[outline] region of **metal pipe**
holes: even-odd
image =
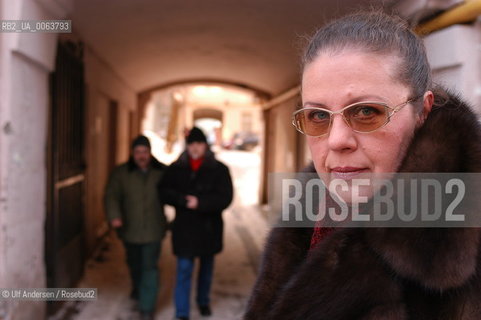
[[[415,32],[421,35],[426,35],[432,32],[448,27],[452,25],[462,23],[466,23],[475,20],[481,13],[481,0],[472,0],[466,1],[464,3],[457,6],[426,22],[419,25],[415,28]]]

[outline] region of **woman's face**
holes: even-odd
[[[376,101],[385,103],[389,106],[394,107],[412,98],[409,87],[403,84],[395,78],[399,58],[395,56],[367,53],[352,49],[333,54],[322,53],[312,62],[305,67],[302,80],[302,95],[303,107],[318,106],[334,111],[339,110],[348,105],[363,101]],[[412,104],[408,104],[395,113],[388,124],[374,132],[366,133],[354,132],[346,123],[340,115],[334,115],[329,134],[319,137],[306,136],[316,170],[319,174],[324,173],[329,173],[330,178],[352,179],[363,173],[387,173],[396,171],[412,137],[417,124],[421,123],[421,117]]]

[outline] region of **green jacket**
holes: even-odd
[[[145,173],[141,172],[132,160],[115,168],[111,174],[108,183],[106,187],[104,201],[105,209],[109,222],[116,218],[122,218],[123,226],[117,230],[119,235],[124,241],[132,243],[145,243],[159,241],[164,237],[167,229],[167,221],[164,212],[163,205],[160,201],[157,189],[158,184],[162,177],[166,166],[152,157],[150,169]]]

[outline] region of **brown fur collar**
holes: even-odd
[[[366,232],[368,242],[377,253],[400,275],[417,281],[425,287],[438,290],[443,290],[459,286],[466,282],[476,271],[480,241],[480,230],[475,228],[431,229],[408,228],[410,229],[377,229]],[[434,107],[423,125],[416,133],[399,170],[401,172],[481,172],[481,130],[477,117],[471,110],[467,104],[463,102],[454,94],[448,92],[446,101],[437,101],[440,106]]]

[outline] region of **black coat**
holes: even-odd
[[[208,149],[202,164],[197,172],[191,170],[188,154],[184,152],[178,159],[168,167],[159,188],[160,197],[164,203],[174,206],[176,210],[176,215],[172,225],[173,250],[175,255],[188,257],[215,254],[221,251],[223,247],[223,228],[222,211],[228,207],[233,197],[233,190],[231,178],[228,168],[223,164],[215,159],[214,154]],[[186,195],[194,195],[199,199],[198,208],[194,210],[186,208]]]
[[[353,319],[374,320],[481,320],[481,249],[479,228],[365,228],[337,229],[328,235],[308,254],[313,228],[274,228],[268,239],[260,272],[247,308],[245,319],[280,320],[349,320]],[[445,104],[432,110],[421,129],[417,130],[399,172],[481,172],[481,129],[475,114],[458,98],[452,96]]]

